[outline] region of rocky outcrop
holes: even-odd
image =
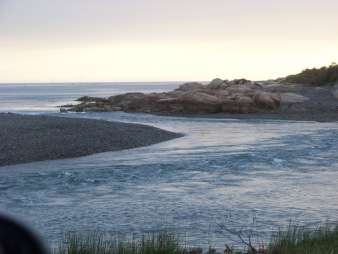
[[[170,92],[145,94],[143,93],[129,93],[112,96],[106,99],[85,96],[79,99],[82,103],[67,110],[70,111],[118,111],[155,113],[159,112],[172,113],[197,114],[226,113],[248,113],[301,108],[302,103],[309,99],[296,93],[302,88],[297,85],[281,85],[279,80],[260,81],[254,82],[245,79],[227,80],[216,78],[206,85],[196,82],[185,83],[179,86],[179,88]],[[331,92],[338,95],[338,84],[337,88],[333,88]]]

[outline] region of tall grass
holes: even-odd
[[[180,254],[184,251],[180,246],[179,239],[177,235],[170,231],[165,230],[145,236],[143,235],[139,240],[128,240],[125,238],[115,234],[107,236],[97,231],[89,231],[89,230],[83,233],[70,233],[66,234],[62,242],[60,242],[58,250],[54,251],[55,254]]]
[[[305,227],[301,227],[298,225],[292,225],[291,223],[286,231],[280,230],[278,234],[272,240],[268,247],[267,253],[276,254],[299,254],[334,254],[338,253],[338,223],[334,224],[325,223],[327,224],[313,228]]]
[[[171,230],[163,230],[158,233],[147,234],[137,239],[129,240],[122,236],[115,234],[108,235],[97,231],[88,230],[80,233],[69,233],[65,235],[63,240],[59,244],[58,249],[53,252],[55,254],[192,254],[205,252],[209,254],[214,253],[223,253],[223,249],[219,252],[214,249],[203,250],[199,248],[187,250],[182,247],[184,242],[177,233]],[[338,254],[338,222],[334,224],[327,223],[314,228],[301,226],[297,224],[290,224],[286,230],[280,229],[278,233],[274,236],[266,249],[260,249],[255,252],[251,251],[236,250],[232,253],[283,254]]]

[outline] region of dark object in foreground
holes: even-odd
[[[144,125],[105,121],[101,120],[86,119],[32,115],[21,115],[0,113],[0,166],[38,161],[59,159],[76,157],[89,155],[102,152],[115,151],[140,147],[147,146],[180,137],[183,135]]]
[[[0,253],[7,254],[43,254],[47,253],[43,246],[35,235],[26,227],[22,224],[15,220],[9,217],[0,214]]]

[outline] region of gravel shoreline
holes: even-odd
[[[102,152],[115,151],[140,147],[147,146],[183,136],[181,134],[175,133],[144,125],[105,121],[101,120],[68,118],[36,115],[22,115],[7,113],[0,113],[0,166],[47,160],[62,159],[89,155]]]

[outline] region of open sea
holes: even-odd
[[[62,235],[70,231],[82,231],[87,228],[120,233],[130,238],[165,228],[172,227],[183,234],[186,246],[216,247],[222,253],[225,244],[240,245],[239,239],[229,234],[219,225],[237,230],[243,229],[244,238],[254,222],[253,230],[258,232],[259,241],[267,243],[278,227],[287,227],[291,221],[304,225],[311,225],[338,220],[338,123],[327,123],[284,121],[186,118],[157,116],[146,114],[132,114],[120,112],[107,113],[70,113],[63,116],[74,118],[88,118],[144,124],[186,134],[181,138],[146,147],[116,152],[107,152],[79,158],[38,162],[0,167],[0,211],[21,218],[42,236],[47,245],[54,246],[62,239]],[[60,115],[58,105],[74,103],[75,99],[85,95],[103,97],[129,92],[158,92],[171,91],[179,86],[180,82],[156,83],[106,83],[0,84],[0,112],[32,114]],[[257,236],[254,232],[253,244]]]

